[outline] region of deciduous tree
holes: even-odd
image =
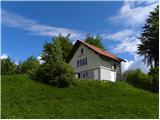
[[[104,48],[102,41],[102,37],[99,35],[98,35],[95,37],[89,34],[88,34],[85,40],[85,42],[95,46],[104,50],[105,50],[105,46]]]

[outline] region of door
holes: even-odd
[[[78,73],[78,78],[80,78],[80,73]]]

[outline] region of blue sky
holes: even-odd
[[[141,68],[145,73],[149,69],[140,61],[143,59],[136,54],[136,45],[140,42],[137,38],[146,19],[149,14],[159,2],[156,0],[150,1],[121,1],[87,2],[56,2],[52,1],[48,2],[2,2],[1,10],[2,25],[1,23],[2,30],[1,35],[2,41],[1,58],[9,56],[16,61],[24,60],[32,55],[36,57],[40,56],[44,45],[45,41],[50,41],[53,35],[57,35],[60,33],[63,35],[71,34],[70,38],[74,41],[78,39],[83,40],[88,33],[95,35],[100,34],[103,38],[103,44],[109,51],[128,61],[122,64],[123,71],[130,69]]]

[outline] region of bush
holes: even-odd
[[[68,64],[62,61],[58,61],[60,62],[54,62],[51,64],[49,64],[45,63],[40,66],[36,74],[36,78],[41,81],[45,83],[51,84],[51,85],[59,87],[66,87],[72,84],[72,83],[74,79],[74,71],[72,67]]]
[[[123,75],[125,76],[126,80],[126,82],[136,87],[146,90],[152,91],[152,82],[149,76],[146,74],[142,72],[140,72],[142,71],[138,69],[136,70],[130,70],[126,71]]]
[[[10,59],[12,58],[4,58],[6,59],[1,59],[1,74],[4,75],[15,74],[16,72],[16,64],[14,63],[15,62]]]
[[[29,58],[18,65],[18,73],[23,74],[31,75],[35,74],[35,72],[37,69],[39,65],[39,61],[35,58],[33,56],[29,57]]]

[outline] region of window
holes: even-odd
[[[82,66],[82,60],[80,58],[80,66]]]
[[[81,54],[83,54],[83,47],[81,50]]]
[[[88,72],[83,72],[82,74],[82,78],[87,78],[88,76]]]
[[[85,78],[85,73],[83,73],[83,78]]]
[[[87,65],[87,58],[86,57],[84,61],[86,62],[83,64]]]
[[[85,58],[83,59],[77,60],[77,67],[84,66],[82,65],[87,65],[87,58]]]
[[[80,78],[80,73],[78,73],[78,78]]]
[[[82,59],[82,65],[84,65],[84,59]]]
[[[116,70],[117,68],[116,64],[114,63],[112,66],[112,70]]]
[[[79,67],[79,60],[77,60],[77,67]]]

